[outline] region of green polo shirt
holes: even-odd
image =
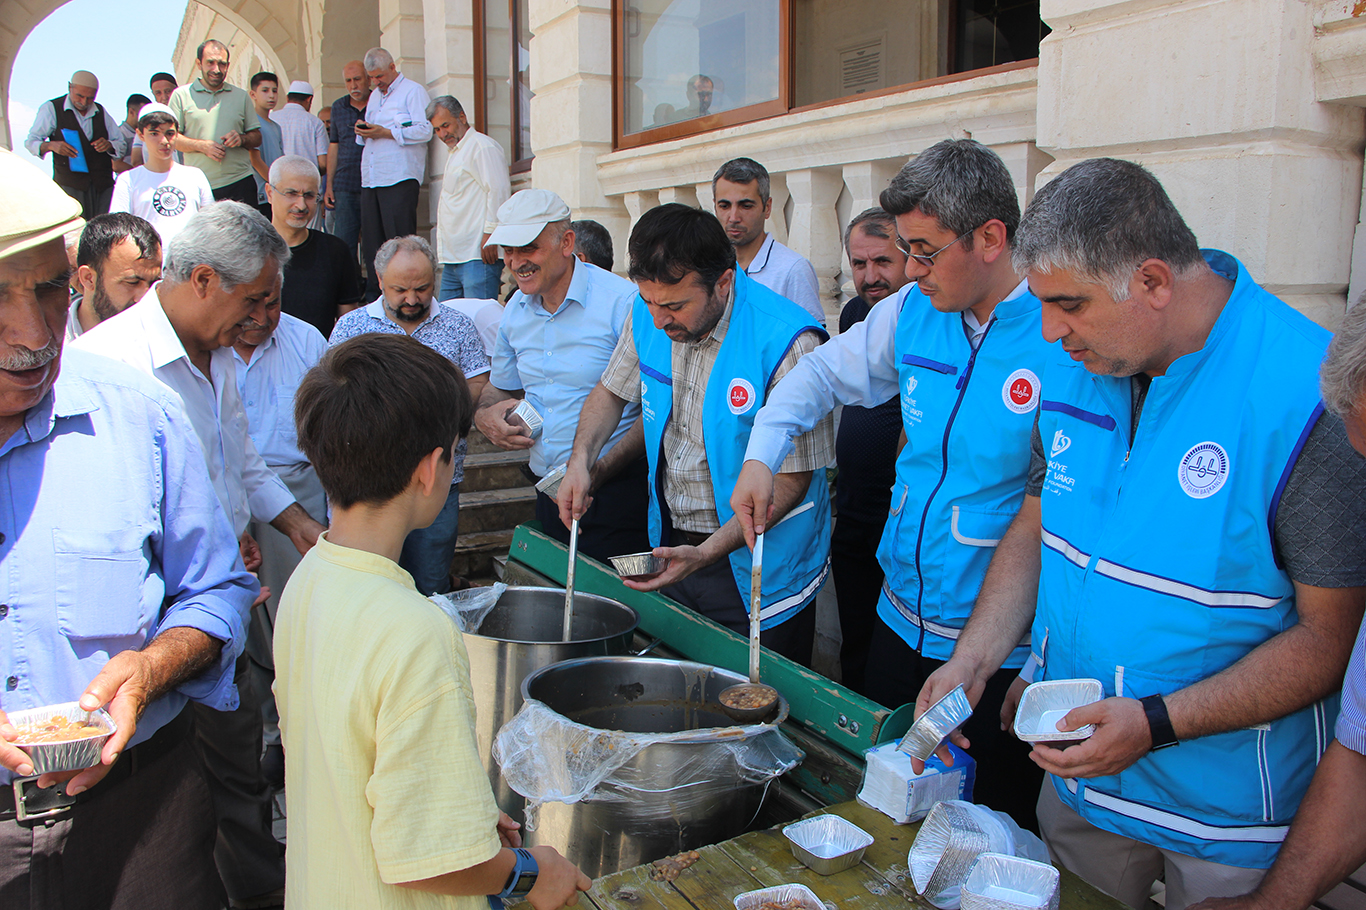
[[[181,133],[191,139],[217,141],[225,134],[234,130],[241,134],[260,129],[260,123],[249,94],[243,89],[226,83],[216,92],[210,90],[197,78],[191,84],[181,86],[174,91],[168,105],[178,119]],[[212,189],[218,190],[242,179],[253,173],[247,148],[228,148],[223,161],[219,162],[204,154],[184,152],[184,163],[202,169]]]

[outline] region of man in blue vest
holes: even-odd
[[[657,590],[740,634],[748,633],[752,562],[739,523],[725,501],[738,476],[753,419],[775,383],[828,336],[798,305],[758,284],[737,268],[735,251],[719,222],[710,214],[675,203],[649,210],[637,223],[629,239],[630,275],[640,291],[605,373],[583,406],[566,477],[558,493],[561,518],[567,522],[587,509],[590,470],[628,402],[641,402],[649,470],[649,532],[655,555],[669,560],[665,572],[645,582],[625,582],[636,590]],[[806,503],[812,504],[767,536],[762,566],[761,639],[765,646],[806,666],[811,661],[815,619],[814,598],[829,572],[830,506],[824,469],[833,459],[832,421],[826,420],[798,440],[795,452],[783,462],[775,484],[775,520]]]
[[[1039,375],[1048,350],[1040,332],[1039,305],[1011,264],[1011,248],[1020,211],[1012,177],[997,154],[973,140],[945,140],[906,164],[881,195],[882,208],[894,216],[912,284],[877,304],[866,319],[816,352],[785,379],[758,417],[732,504],[747,527],[763,528],[771,495],[771,471],[794,435],[839,404],[872,406],[898,394],[907,443],[898,456],[890,512],[877,553],[885,574],[864,679],[865,690],[875,701],[894,707],[913,701],[926,678],[946,661],[970,612],[995,546],[1021,504],[1029,458],[1029,434],[1040,393]],[[965,731],[977,763],[976,800],[1009,813],[1023,826],[1034,828],[1032,789],[1042,777],[1023,745],[1000,730],[998,708],[1029,651],[1022,633],[1001,671],[976,681],[971,695],[984,703]]]
[[[1243,893],[1257,884],[1275,857],[1331,733],[1339,687],[1366,600],[1366,465],[1353,452],[1340,419],[1324,414],[1316,379],[1329,334],[1255,284],[1244,267],[1225,252],[1202,250],[1156,179],[1137,164],[1100,158],[1075,165],[1038,192],[1020,226],[1014,258],[1042,303],[1044,336],[1062,345],[1046,366],[1026,500],[998,549],[972,617],[948,664],[927,681],[918,708],[954,686],[991,674],[1032,622],[1030,680],[1098,678],[1107,698],[1073,710],[1058,724],[1061,731],[1095,724],[1092,737],[1065,750],[1036,743],[1032,758],[1051,775],[1039,797],[1039,822],[1055,859],[1129,905],[1140,906],[1158,877],[1166,881],[1166,907],[1183,908],[1209,897]]]

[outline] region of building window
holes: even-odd
[[[499,141],[507,152],[514,172],[529,169],[532,156],[530,112],[531,91],[529,71],[530,65],[529,46],[531,34],[528,22],[528,0],[474,0],[476,45],[476,72],[481,73],[484,91],[476,100],[476,127]]]
[[[1039,18],[1039,0],[914,0],[893,5],[883,0],[614,0],[617,147],[631,147],[779,114],[795,108],[829,103],[865,93],[901,88],[924,80],[1037,58],[1039,42],[1049,31]]]

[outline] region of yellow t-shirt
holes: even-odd
[[[274,639],[277,702],[287,763],[288,820],[287,905],[294,910],[461,908],[488,910],[486,897],[443,897],[400,887],[392,883],[429,878],[485,862],[501,849],[496,830],[498,810],[477,752],[472,691],[464,642],[451,620],[416,591],[411,576],[387,558],[329,543],[324,534],[295,570],[281,598]]]

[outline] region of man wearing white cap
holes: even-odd
[[[530,470],[540,476],[568,462],[581,409],[603,373],[631,312],[637,288],[630,282],[576,258],[570,208],[555,194],[541,188],[517,192],[497,210],[497,224],[486,243],[500,245],[519,288],[509,301],[499,327],[489,384],[480,398],[475,423],[493,443],[507,450],[530,449]],[[579,545],[581,552],[598,559],[646,550],[647,473],[643,435],[638,429],[628,434],[640,413],[639,403],[628,404],[602,450],[591,481],[596,500],[580,520]],[[565,543],[569,539],[555,500],[538,491],[536,514],[547,534]],[[507,415],[523,398],[544,421],[538,439],[526,435],[525,425],[508,424]]]
[[[289,85],[286,106],[270,114],[270,119],[279,126],[282,134],[282,154],[302,156],[316,162],[324,184],[320,191],[325,191],[329,142],[327,129],[320,118],[311,113],[314,91],[310,83],[297,79]],[[322,230],[322,207],[319,206],[317,215],[310,225],[313,229]]]
[[[219,908],[221,887],[213,862],[214,828],[208,793],[190,745],[188,700],[223,710],[237,705],[232,669],[244,641],[243,617],[258,589],[242,565],[231,526],[214,492],[196,435],[177,396],[160,383],[121,363],[63,348],[68,267],[61,238],[79,214],[79,206],[40,172],[7,151],[0,151],[0,517],[0,677],[5,681],[3,725],[19,711],[78,700],[83,708],[106,706],[118,728],[101,749],[99,763],[83,771],[33,777],[33,759],[7,741],[0,746],[0,893],[6,906],[83,908]]]
[[[132,213],[150,222],[160,235],[163,248],[199,210],[214,202],[207,176],[199,168],[174,161],[174,145],[178,130],[178,120],[169,106],[155,102],[143,106],[138,116],[137,135],[143,146],[145,163],[118,176],[110,206],[111,211]]]
[[[113,161],[123,158],[129,151],[116,119],[95,101],[99,83],[94,73],[79,69],[72,75],[67,94],[45,102],[39,106],[25,144],[26,149],[37,158],[52,152],[53,180],[80,203],[85,220],[108,211],[114,180]]]

